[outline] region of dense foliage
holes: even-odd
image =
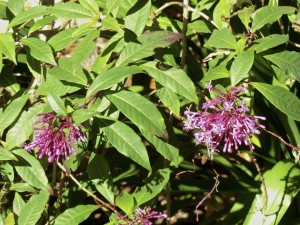
[[[298,163],[300,155],[300,102],[299,97],[300,83],[300,1],[228,0],[191,0],[175,1],[143,0],[82,0],[58,1],[0,0],[0,175],[1,179],[0,206],[0,224],[11,225],[52,224],[56,225],[97,224],[223,224],[299,224],[300,207],[299,203],[300,171]]]

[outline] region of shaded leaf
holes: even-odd
[[[24,205],[20,212],[20,216],[18,218],[18,225],[36,225],[41,215],[44,210],[49,198],[49,194],[48,192],[40,191],[40,193],[32,196],[31,197],[28,202]]]
[[[231,29],[227,28],[224,28],[220,30],[215,29],[212,34],[208,40],[205,44],[204,47],[225,48],[232,49],[236,49],[236,41],[235,37],[232,32]]]
[[[126,46],[121,53],[119,58],[116,63],[116,66],[122,66],[127,65],[127,64],[150,56],[154,54],[154,49],[161,47],[166,47],[177,41],[181,38],[181,34],[179,33],[175,33],[164,31],[157,31],[153,32],[147,32],[140,36],[136,41],[132,42],[131,42],[127,45]]]
[[[248,77],[248,74],[254,62],[254,52],[250,50],[246,50],[237,56],[233,62],[230,69],[230,76],[231,84],[232,86],[236,86],[241,80]]]
[[[252,85],[260,92],[277,108],[291,118],[295,120],[300,121],[300,116],[299,112],[300,106],[300,100],[293,94],[284,88],[281,87],[268,84],[262,83],[253,82]]]
[[[147,99],[136,93],[131,92],[123,90],[122,91],[106,95],[106,96],[120,111],[140,128],[140,129],[147,130],[150,132],[159,136],[166,136],[166,128],[164,122],[164,120],[155,105]]]
[[[107,137],[110,143],[122,154],[130,158],[137,163],[150,171],[151,169],[150,163],[147,151],[141,139],[130,127],[123,123],[117,120],[112,120],[108,118],[101,117],[100,124],[101,128]]]
[[[91,213],[99,208],[99,206],[95,205],[79,205],[73,208],[70,208],[66,210],[56,218],[54,225],[77,225],[87,219]]]

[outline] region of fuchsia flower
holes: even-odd
[[[54,114],[48,113],[43,113],[41,114],[37,114],[37,116],[42,116],[42,118],[34,123],[34,125],[41,124],[41,126],[33,129],[37,131],[35,134],[34,140],[30,143],[24,146],[25,150],[30,151],[34,150],[36,147],[38,150],[38,157],[40,158],[45,155],[48,157],[48,161],[51,162],[55,161],[58,162],[62,159],[68,159],[71,154],[76,154],[76,152],[70,144],[74,141],[77,145],[79,139],[83,144],[86,140],[81,130],[81,126],[77,126],[72,123],[72,118],[69,116],[58,116]]]
[[[188,109],[184,113],[186,117],[184,124],[184,130],[189,131],[195,131],[194,135],[195,139],[196,145],[203,144],[207,146],[210,151],[218,151],[218,146],[223,145],[223,152],[230,152],[231,154],[233,147],[236,151],[240,145],[244,145],[249,146],[250,150],[254,150],[254,147],[250,140],[253,134],[259,134],[261,129],[265,130],[265,126],[258,124],[256,119],[265,120],[265,117],[248,115],[246,114],[249,110],[248,106],[238,97],[238,94],[245,91],[247,87],[239,87],[241,88],[234,87],[230,88],[226,93],[223,93],[218,89],[209,84],[206,88],[210,91],[213,91],[219,93],[217,97],[203,104],[202,107],[203,111],[193,112]]]

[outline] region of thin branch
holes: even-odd
[[[189,13],[188,9],[189,5],[189,0],[183,0],[183,20],[182,37],[182,53],[181,62],[181,66],[182,70],[184,68],[186,63],[187,47],[187,39],[186,35],[187,31],[189,17]]]
[[[300,151],[300,148],[293,145],[285,141],[283,138],[276,134],[266,129],[265,130],[266,132],[277,138],[287,146],[288,146],[293,149],[297,151]]]

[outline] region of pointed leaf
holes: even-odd
[[[156,93],[162,103],[168,108],[176,115],[179,115],[180,113],[180,103],[178,95],[177,95],[172,91],[169,89],[165,87],[162,87],[158,89]]]
[[[137,205],[141,205],[152,199],[158,195],[166,185],[168,183],[170,176],[170,170],[168,169],[160,169],[147,178],[145,182],[145,185],[141,187],[137,187],[133,194],[132,194],[135,199],[136,199],[137,203]]]
[[[241,80],[248,77],[248,74],[253,64],[254,60],[254,52],[250,50],[246,50],[236,57],[231,66],[230,71],[231,86],[236,86]]]
[[[86,220],[90,215],[91,213],[99,208],[99,206],[95,205],[79,205],[73,208],[70,208],[65,211],[56,218],[54,225],[77,225],[82,222]]]
[[[15,194],[13,202],[13,212],[17,215],[19,216],[21,211],[25,204],[24,200],[22,198],[18,193],[19,192],[15,192]]]
[[[111,175],[110,169],[108,163],[104,157],[100,155],[92,153],[87,168],[88,174],[92,182],[101,195],[102,195],[112,204],[114,204],[113,182]]]
[[[28,10],[20,12],[10,23],[8,27],[8,29],[32,19],[37,18],[43,16],[47,14],[49,14],[48,8],[45,6],[38,6],[30,8]]]
[[[18,158],[18,162],[13,161],[13,165],[14,165],[16,170],[20,176],[23,180],[36,188],[52,193],[53,192],[51,188],[48,183],[48,179],[43,168],[37,159],[31,155],[23,149],[18,149],[13,151],[12,151],[16,156]]]
[[[300,54],[299,52],[291,51],[284,51],[270,55],[263,56],[269,60],[276,65],[281,69],[289,76],[293,77],[294,78],[299,82],[300,82],[300,69],[299,65],[300,59]]]
[[[27,140],[29,136],[33,133],[33,122],[34,122],[38,119],[35,115],[42,112],[45,106],[42,103],[41,105],[37,105],[30,108],[29,109],[29,110],[22,113],[20,118],[8,132],[6,136],[6,147],[7,149],[11,149],[17,146],[18,146]]]
[[[42,191],[38,194],[36,194],[32,196],[29,200],[24,206],[20,212],[20,216],[18,218],[18,225],[36,225],[41,215],[44,210],[49,198],[49,193],[47,192]]]
[[[149,16],[150,18],[151,6],[151,1],[147,0],[139,0],[127,13],[126,17],[125,18],[125,27],[135,33],[138,38],[141,34],[142,34],[147,23]]]
[[[151,169],[150,163],[147,151],[141,139],[130,127],[123,123],[119,121],[115,120],[115,121],[105,117],[101,117],[100,126],[103,131],[107,137],[110,143],[122,154],[130,158],[137,163],[150,171]]]
[[[254,83],[251,84],[262,94],[277,108],[291,118],[295,120],[300,121],[300,116],[299,112],[300,106],[300,99],[298,98],[293,94],[284,88],[281,87],[268,84],[254,82]]]
[[[15,97],[4,110],[4,112],[1,112],[0,110],[0,132],[4,130],[7,127],[15,120],[21,111],[23,107],[27,101],[29,96],[30,95],[26,94],[19,97],[18,98],[15,94],[16,99]]]
[[[96,92],[102,90],[107,89],[120,82],[130,75],[142,72],[142,71],[139,67],[135,66],[130,66],[132,67],[127,66],[129,67],[114,67],[110,69],[105,71],[98,75],[89,88],[87,92],[87,98],[89,98]]]
[[[53,110],[55,112],[59,115],[63,115],[66,116],[67,114],[67,110],[64,104],[64,103],[57,94],[53,93],[49,93],[47,96],[47,97],[49,104]]]
[[[145,98],[138,94],[123,90],[119,92],[107,95],[106,96],[120,111],[140,128],[140,129],[147,130],[150,132],[159,136],[165,136],[166,134],[164,120],[158,110],[154,105],[154,104]]]
[[[215,29],[212,34],[208,40],[205,44],[204,47],[225,48],[232,49],[236,49],[236,41],[235,37],[232,32],[231,29],[227,28],[224,28],[220,30]]]
[[[167,31],[158,31],[154,32],[147,32],[140,36],[136,41],[132,42],[131,42],[125,47],[121,53],[119,58],[116,63],[116,66],[122,66],[127,65],[127,64],[150,56],[154,54],[154,49],[161,47],[166,47],[177,41],[181,38],[181,34],[169,32]]]
[[[99,16],[99,15],[100,14],[99,7],[95,0],[79,0],[80,4],[85,8],[92,12],[96,17]]]
[[[0,161],[9,160],[17,160],[17,159],[11,152],[4,148],[0,147]]]
[[[243,24],[244,24],[245,28],[248,29],[249,27],[249,22],[251,21],[250,18],[252,14],[255,10],[255,6],[253,5],[249,6],[251,7],[244,7],[240,13],[239,12],[238,16]]]
[[[48,40],[48,44],[51,45],[54,50],[55,51],[59,51],[70,45],[77,40],[78,37],[73,37],[72,35],[76,29],[75,28],[71,28],[69,29],[63,30],[58,33],[52,37]]]
[[[62,18],[71,20],[77,18],[91,18],[95,16],[91,13],[91,12],[81,5],[76,3],[68,2],[66,3],[61,2],[54,4],[54,6],[48,10],[58,18]]]
[[[8,58],[14,62],[14,64],[17,64],[16,60],[15,47],[15,42],[13,38],[12,33],[8,33],[4,34],[5,33],[0,33],[0,52],[4,53]]]
[[[39,20],[35,21],[35,22],[29,30],[28,33],[31,34],[36,31],[43,28],[44,26],[49,24],[55,20],[58,19],[54,16],[45,16],[45,17]]]
[[[118,206],[126,214],[127,214],[131,213],[135,205],[134,199],[132,195],[126,192],[122,192],[119,196],[116,197],[116,206]]]
[[[254,42],[254,44],[250,49],[256,52],[257,53],[259,53],[277,46],[283,44],[287,42],[289,38],[288,35],[284,35],[275,34],[268,36],[264,38],[256,39]]]
[[[43,62],[50,63],[48,64],[56,65],[55,59],[54,59],[52,51],[50,45],[45,42],[37,38],[28,38],[21,40],[22,44],[28,47],[29,49],[28,54],[29,54],[34,58]]]
[[[286,6],[265,6],[255,11],[253,18],[252,26],[252,30],[253,32],[261,28],[265,25],[269,23],[272,23],[276,21],[284,14],[292,14],[295,12],[295,8]]]
[[[227,66],[221,65],[214,67],[209,69],[206,75],[205,76],[201,81],[202,82],[208,82],[210,81],[219,79],[224,78],[229,78],[230,76],[229,72],[226,67]]]
[[[163,86],[184,97],[188,99],[193,102],[197,103],[198,102],[198,98],[196,94],[196,90],[194,85],[190,78],[187,75],[182,69],[172,68],[168,70],[164,71],[162,71],[156,68],[156,62],[150,62],[139,66],[144,70],[152,77]]]

